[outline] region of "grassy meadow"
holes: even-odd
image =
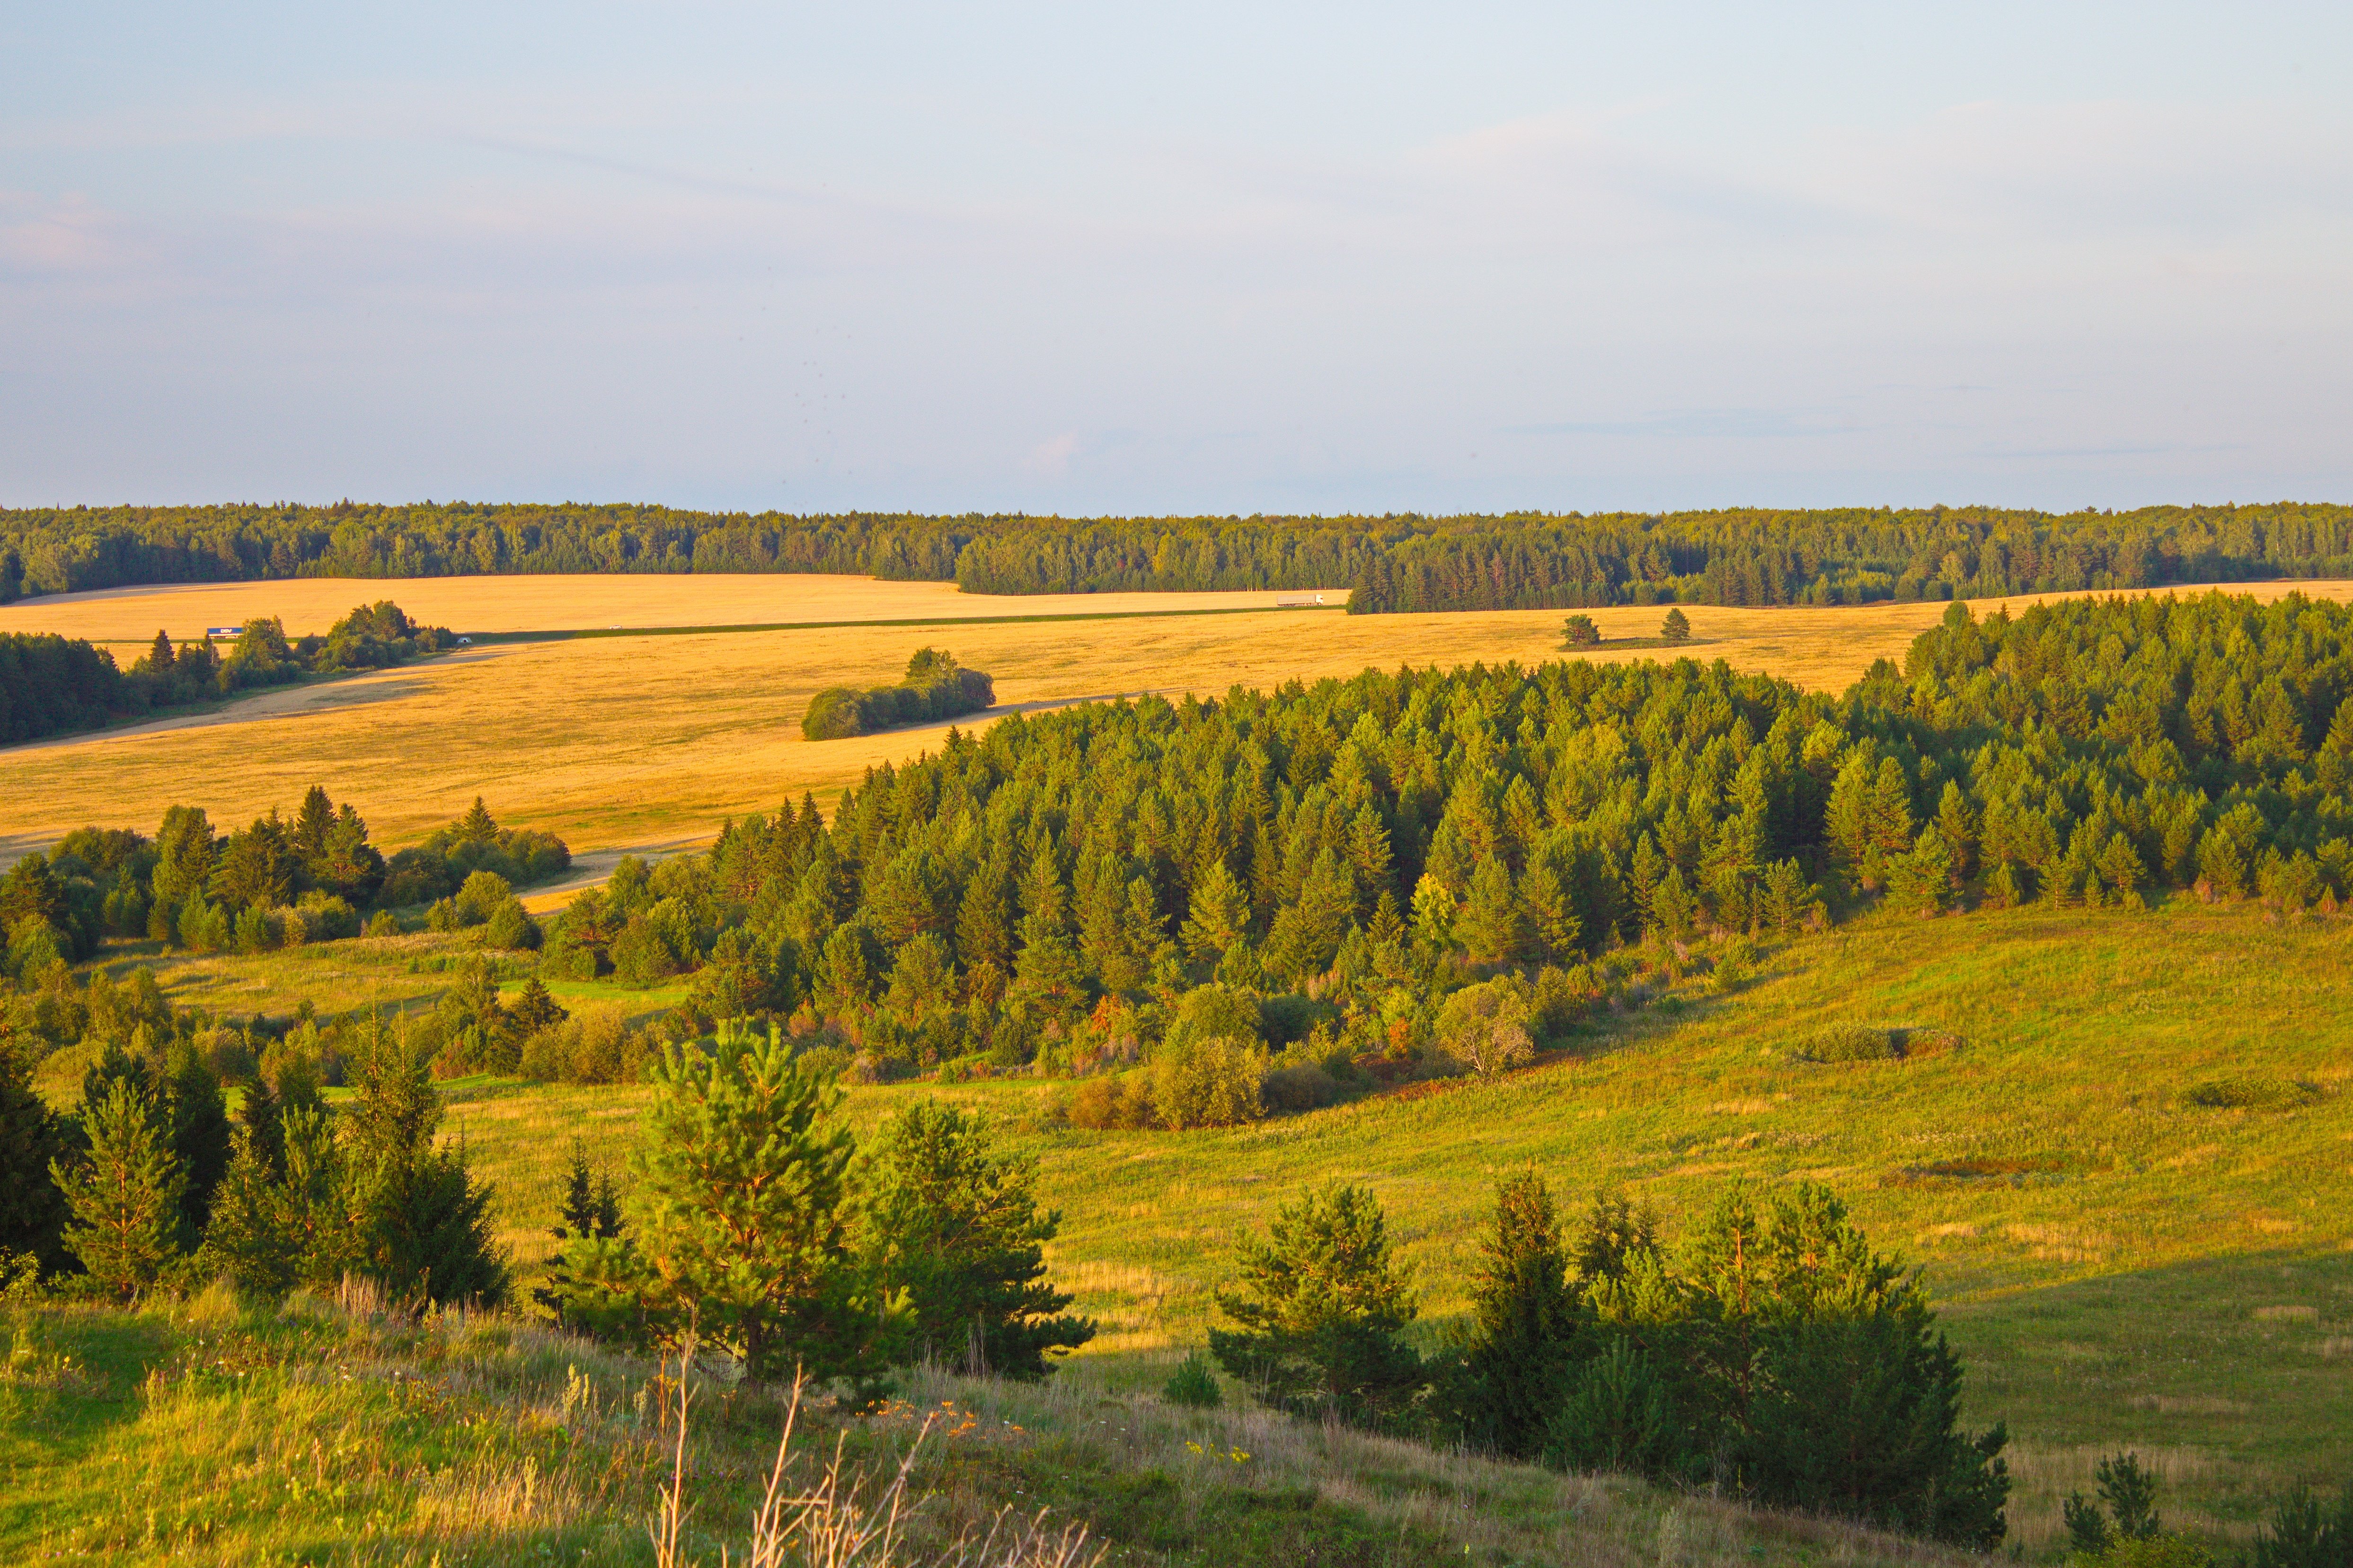
[[[930,1094],[987,1109],[1041,1158],[1046,1195],[1065,1215],[1054,1263],[1104,1330],[1075,1368],[1110,1389],[1155,1388],[1173,1361],[1200,1343],[1238,1237],[1303,1184],[1339,1177],[1371,1183],[1400,1231],[1432,1330],[1457,1314],[1496,1175],[1532,1163],[1574,1201],[1615,1185],[1658,1207],[1671,1231],[1730,1180],[1821,1179],[1839,1190],[1873,1237],[1922,1266],[1969,1368],[1969,1420],[2007,1420],[2015,1440],[2012,1537],[2041,1552],[2060,1541],[2059,1502],[2105,1454],[2135,1447],[2167,1476],[2171,1516],[2221,1537],[2243,1537],[2275,1489],[2299,1479],[2353,1480],[2345,1437],[2353,1375],[2353,921],[2274,926],[2256,910],[2182,902],[2142,913],[2022,910],[1917,922],[1877,916],[1778,952],[1764,977],[1731,997],[1671,995],[1637,1015],[1602,1020],[1575,1052],[1499,1082],[1429,1085],[1231,1131],[1096,1133],[1057,1127],[1053,1110],[1068,1086],[1026,1079],[855,1089],[850,1113],[869,1126],[906,1099]],[[539,1255],[571,1135],[617,1163],[648,1091],[483,1084],[459,1091],[448,1125],[500,1184],[501,1236],[526,1266]],[[1894,1061],[1834,1067],[1794,1063],[1791,1045],[1825,1023],[1954,1031],[1957,1048]]]
[[[133,1314],[94,1309],[0,1310],[15,1348],[0,1364],[0,1559],[106,1563],[436,1564],[638,1564],[652,1560],[646,1532],[673,1458],[660,1415],[670,1388],[661,1369],[523,1324],[441,1314],[418,1323],[373,1311],[365,1300],[295,1299],[280,1311],[256,1312],[216,1292]],[[1121,1568],[1214,1568],[1242,1562],[1411,1568],[1435,1563],[1615,1568],[1735,1561],[1767,1568],[1957,1568],[1962,1553],[1826,1521],[1762,1512],[1630,1481],[1493,1463],[1250,1410],[1192,1411],[1113,1394],[1082,1371],[1029,1387],[917,1370],[879,1416],[849,1422],[804,1410],[796,1427],[788,1487],[807,1488],[835,1452],[871,1478],[916,1450],[906,1536],[926,1549],[984,1534],[1008,1505],[1018,1519],[1085,1520]],[[706,1384],[694,1405],[688,1455],[686,1555],[707,1564],[741,1552],[785,1414],[775,1397]]]
[[[788,575],[335,580],[143,588],[37,599],[0,609],[0,629],[150,638],[161,615],[175,632],[259,614],[285,615],[290,633],[315,629],[362,599],[392,596],[417,616],[481,632],[612,624],[676,627],[792,620],[894,622],[1119,610],[1119,618],[596,637],[477,647],[377,674],[264,692],[205,714],[12,748],[0,755],[8,785],[0,811],[0,865],[96,818],[150,831],[170,804],[203,803],[220,825],[292,806],[313,782],[359,808],[381,845],[411,842],[483,795],[503,824],[556,831],[585,861],[565,889],[601,877],[621,852],[663,852],[707,840],[721,821],[815,790],[822,799],[877,764],[938,749],[945,726],[811,743],[797,729],[809,698],[827,686],[896,680],[915,647],[937,643],[997,679],[999,712],[1145,691],[1204,693],[1355,674],[1367,666],[1533,662],[1560,657],[1562,611],[1525,611],[1350,617],[1334,611],[1199,616],[1192,611],[1271,605],[1273,594],[978,597],[942,584]],[[1685,651],[1825,689],[1843,689],[1879,657],[1896,657],[1944,606],[1916,602],[1823,610],[1685,606],[1694,635]],[[1582,657],[1615,660],[1662,657],[1656,607],[1592,611],[1609,644]],[[2251,590],[2269,596],[2294,586],[2342,598],[2353,584],[2265,584]],[[537,892],[534,908],[561,900],[561,889]]]

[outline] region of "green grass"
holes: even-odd
[[[14,1352],[0,1361],[0,1559],[220,1563],[616,1564],[651,1561],[645,1526],[669,1464],[659,1368],[520,1322],[449,1314],[418,1322],[300,1296],[278,1310],[242,1308],[218,1289],[188,1302],[132,1312],[69,1306],[0,1308]],[[1300,1563],[1409,1568],[1429,1563],[1630,1565],[1671,1559],[1783,1567],[1955,1564],[1956,1555],[1822,1521],[1752,1512],[1710,1499],[1487,1462],[1245,1410],[1187,1411],[1110,1392],[1082,1365],[1039,1386],[1004,1385],[917,1370],[886,1408],[868,1418],[803,1412],[791,1487],[805,1487],[840,1440],[852,1467],[888,1469],[931,1422],[915,1468],[912,1537],[928,1545],[985,1530],[1000,1507],[1086,1523],[1115,1564],[1197,1568]],[[706,1384],[691,1429],[688,1552],[706,1564],[742,1541],[782,1415],[774,1395]]]
[[[2269,1495],[2295,1479],[2353,1479],[2343,1435],[2353,1388],[2353,928],[2341,920],[2283,928],[2251,909],[2208,909],[2185,901],[2145,913],[2031,910],[1920,922],[1879,916],[1773,954],[1764,977],[1731,997],[1679,997],[1596,1030],[1582,1054],[1490,1084],[1464,1081],[1222,1132],[1098,1133],[1055,1128],[1050,1112],[1067,1087],[1025,1079],[854,1090],[849,1108],[861,1125],[923,1094],[991,1110],[1041,1159],[1044,1192],[1065,1215],[1053,1261],[1105,1331],[1082,1358],[1110,1388],[1149,1388],[1202,1337],[1236,1240],[1303,1184],[1340,1177],[1371,1183],[1401,1236],[1432,1327],[1457,1314],[1496,1176],[1533,1163],[1571,1200],[1619,1184],[1662,1209],[1671,1231],[1733,1178],[1829,1182],[1875,1240],[1920,1264],[1970,1368],[1969,1420],[2007,1419],[2018,1444],[2012,1533],[2041,1551],[2059,1538],[2058,1502],[2101,1454],[2136,1447],[2158,1463],[2175,1516],[2222,1536],[2243,1537]],[[646,1090],[486,1087],[453,1107],[452,1122],[501,1188],[501,1223],[526,1260],[548,1222],[571,1132],[617,1164]],[[1835,1022],[1957,1034],[1958,1047],[1886,1061],[1814,1066],[1791,1061],[1793,1047]],[[2219,1079],[2313,1084],[2276,1110],[2205,1108],[2192,1093]]]

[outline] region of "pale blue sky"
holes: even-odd
[[[640,500],[712,507],[1100,512],[1672,508],[1733,503],[2129,505],[2158,500],[2353,499],[2353,6],[1935,5],[967,6],[16,6],[0,33],[0,503],[371,499]]]

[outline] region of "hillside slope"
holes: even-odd
[[[1078,1363],[1115,1389],[1156,1387],[1169,1363],[1200,1342],[1239,1238],[1301,1185],[1338,1175],[1373,1185],[1419,1274],[1426,1328],[1456,1314],[1497,1174],[1532,1163],[1574,1201],[1614,1184],[1659,1207],[1670,1231],[1729,1180],[1811,1177],[1836,1187],[1868,1234],[1922,1266],[1968,1363],[1969,1423],[2006,1419],[2014,1436],[2011,1538],[2041,1549],[2060,1540],[2059,1503],[2104,1454],[2132,1446],[2153,1457],[2168,1481],[2169,1518],[2221,1537],[2243,1537],[2274,1491],[2296,1479],[2348,1479],[2341,1419],[2353,1382],[2353,921],[2277,924],[2251,906],[2207,907],[2185,898],[2141,913],[2031,908],[1921,921],[1877,915],[1772,953],[1763,977],[1728,997],[1671,993],[1640,1012],[1603,1018],[1576,1054],[1496,1082],[1439,1082],[1226,1132],[1088,1132],[1056,1124],[1069,1086],[1029,1079],[855,1089],[850,1110],[863,1123],[909,1099],[932,1095],[990,1110],[1042,1159],[1042,1195],[1064,1214],[1054,1266],[1105,1329]],[[461,1091],[449,1121],[501,1190],[503,1236],[523,1259],[538,1254],[570,1133],[619,1159],[644,1090],[486,1085]],[[1881,1062],[1813,1066],[1791,1059],[1805,1037],[1838,1022],[1954,1035],[1958,1046]]]
[[[673,1458],[663,1371],[528,1325],[449,1314],[420,1323],[299,1296],[280,1311],[252,1312],[218,1292],[140,1313],[49,1307],[8,1310],[16,1349],[0,1366],[0,1559],[106,1563],[638,1563],[655,1561],[647,1531]],[[986,1529],[1001,1509],[1086,1526],[1107,1563],[1237,1567],[1309,1563],[1377,1568],[1426,1564],[1841,1563],[1909,1568],[1960,1562],[1958,1555],[1819,1521],[1764,1514],[1628,1482],[1487,1463],[1258,1413],[1183,1412],[1148,1396],[1112,1396],[1082,1373],[1032,1388],[919,1373],[879,1415],[856,1420],[803,1412],[789,1485],[811,1484],[839,1441],[850,1464],[885,1474],[927,1428],[913,1474],[913,1537],[924,1549]],[[687,1555],[707,1563],[743,1548],[784,1412],[776,1397],[707,1385],[695,1403],[686,1461]]]

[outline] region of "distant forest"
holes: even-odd
[[[639,505],[357,504],[29,510],[0,511],[0,599],[136,584],[290,578],[582,573],[832,573],[955,583],[970,593],[1015,594],[1351,587],[1352,613],[1592,606],[1629,604],[1831,605],[2353,574],[2353,507],[2327,504],[2153,508],[2060,514],[1982,509],[1727,510],[1657,514],[1091,519],[989,515],[704,513]]]

